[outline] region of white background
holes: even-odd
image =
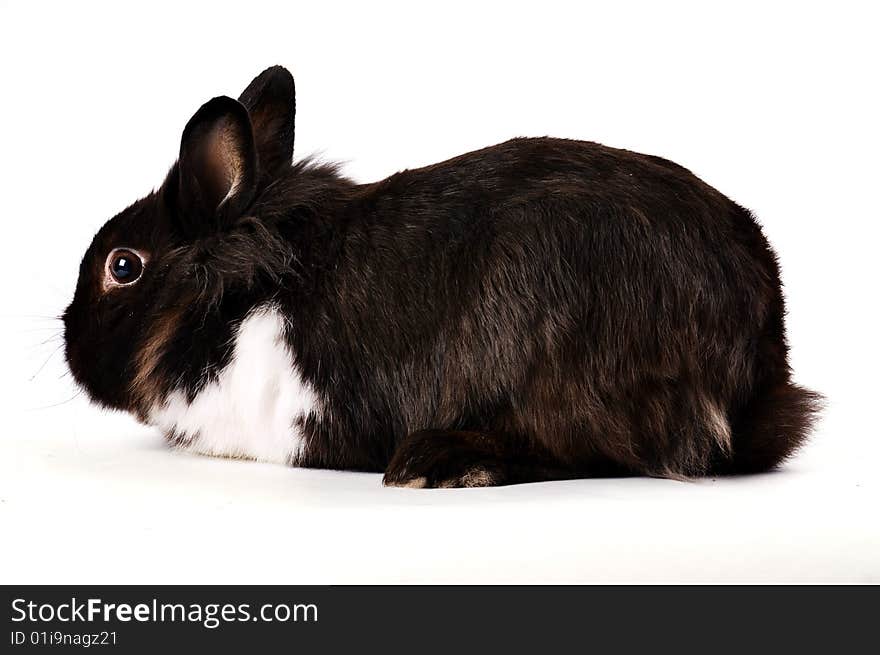
[[[327,1],[271,5],[243,0],[205,3],[3,3],[0,16],[1,140],[0,381],[3,403],[0,461],[0,582],[214,583],[471,582],[701,582],[880,581],[880,486],[877,479],[878,309],[878,22],[867,3],[694,3],[463,3],[339,4]],[[101,223],[158,184],[175,158],[183,125],[201,103],[218,94],[237,96],[254,75],[275,62],[289,67],[297,79],[297,153],[344,161],[347,174],[366,182],[519,135],[552,135],[592,140],[672,158],[756,213],[780,255],[789,305],[788,326],[797,381],[826,393],[830,405],[811,445],[778,474],[688,483],[645,479],[572,481],[493,489],[428,491],[381,488],[379,475],[304,470],[195,457],[169,451],[158,434],[126,417],[93,409],[65,374],[57,316],[71,297],[80,257]]]

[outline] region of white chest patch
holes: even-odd
[[[298,423],[310,414],[319,415],[321,410],[315,391],[303,380],[284,340],[285,320],[273,307],[262,307],[251,312],[240,325],[235,337],[234,349],[230,360],[216,379],[205,386],[190,403],[183,391],[175,391],[149,413],[149,421],[175,437],[174,441],[183,449],[209,455],[242,458],[296,465],[305,444]]]

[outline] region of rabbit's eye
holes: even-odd
[[[140,256],[136,253],[127,249],[116,249],[110,253],[108,260],[108,270],[114,282],[120,285],[126,285],[135,282],[141,275],[143,271],[143,262]]]

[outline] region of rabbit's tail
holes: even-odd
[[[755,395],[734,420],[732,427],[732,458],[729,463],[730,473],[746,473],[772,470],[797,451],[804,443],[823,405],[823,398],[820,394],[785,381],[764,389]]]

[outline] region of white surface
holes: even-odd
[[[453,3],[436,10],[310,3],[309,10],[211,2],[207,12],[179,4],[46,6],[21,2],[0,8],[2,237],[0,241],[0,396],[3,400],[0,456],[0,582],[220,583],[711,581],[880,581],[877,397],[878,391],[878,151],[877,22],[868,3],[835,3],[832,8],[738,2],[723,13],[707,5],[602,3],[600,7]],[[121,415],[103,414],[74,393],[60,356],[56,316],[70,298],[81,253],[102,222],[161,181],[176,152],[183,124],[204,100],[221,93],[236,95],[265,65],[288,65],[298,80],[297,152],[350,162],[346,172],[363,182],[522,134],[586,138],[672,158],[756,212],[780,255],[789,303],[789,331],[796,378],[829,396],[829,409],[809,448],[779,474],[690,483],[641,479],[558,482],[497,489],[441,490],[383,489],[378,475],[298,470],[170,452],[156,433]]]
[[[644,479],[554,482],[493,489],[427,490],[382,488],[379,475],[304,470],[169,452],[156,434],[134,427],[120,417],[94,421],[90,407],[67,407],[51,411],[58,423],[47,422],[36,435],[23,432],[3,440],[0,458],[0,504],[5,535],[0,577],[4,582],[209,583],[528,582],[880,581],[880,531],[876,526],[878,487],[875,473],[832,458],[807,456],[780,474],[690,483]]]

